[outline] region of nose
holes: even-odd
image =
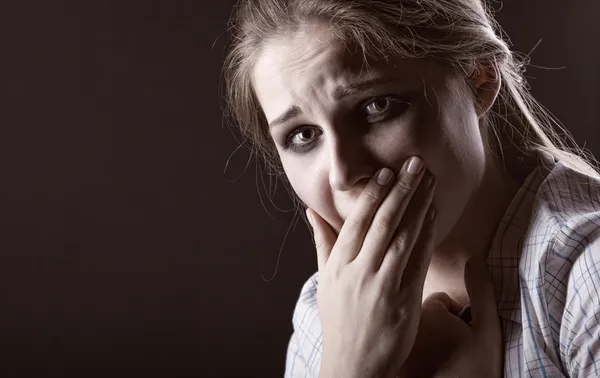
[[[364,146],[345,139],[337,139],[330,142],[330,156],[329,179],[332,189],[340,191],[349,191],[362,181],[366,181],[374,175],[377,169],[372,157]]]

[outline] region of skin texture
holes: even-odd
[[[295,192],[306,205],[314,232],[319,262],[320,281],[317,296],[323,331],[323,356],[321,376],[389,377],[396,376],[402,367],[411,371],[408,361],[422,361],[429,345],[437,340],[447,340],[439,353],[439,372],[464,376],[496,376],[500,364],[493,364],[492,371],[465,371],[482,358],[480,351],[499,354],[500,336],[492,285],[488,285],[478,309],[486,308],[486,317],[478,317],[479,329],[494,329],[493,337],[476,336],[467,325],[460,334],[447,334],[435,325],[457,321],[455,309],[469,301],[469,291],[465,282],[465,264],[473,256],[484,257],[500,217],[518,186],[486,149],[485,132],[480,125],[481,116],[490,108],[498,92],[499,79],[486,76],[472,78],[478,95],[471,94],[464,79],[432,60],[413,60],[398,58],[371,62],[366,70],[360,55],[351,55],[321,28],[314,26],[266,42],[253,69],[253,87],[267,120],[285,172]],[[375,190],[375,179],[382,168],[391,170],[394,183],[388,191]],[[407,160],[417,155],[425,164],[414,181],[407,169]],[[485,283],[485,274],[477,274],[470,282],[471,288]],[[422,297],[429,297],[424,311],[420,312]],[[440,300],[438,291],[446,291],[448,300]],[[474,340],[481,346],[473,350]]]
[[[370,177],[384,166],[398,173],[405,160],[414,155],[421,156],[438,183],[433,203],[437,211],[438,225],[436,247],[425,286],[424,296],[437,291],[444,291],[461,304],[469,302],[464,281],[464,265],[471,256],[483,256],[505,209],[519,186],[485,147],[485,133],[479,125],[480,114],[476,111],[475,98],[466,88],[465,80],[432,60],[410,60],[399,58],[371,62],[369,69],[365,69],[360,55],[352,56],[318,26],[308,26],[295,34],[267,41],[254,68],[253,86],[267,120],[271,124],[294,105],[298,108],[297,114],[283,123],[270,127],[284,170],[292,187],[302,201],[317,213],[338,233]],[[498,79],[480,77],[474,79],[478,89],[479,109],[487,110],[493,103],[499,87]],[[335,98],[336,89],[369,79],[381,79],[385,82],[341,99]],[[400,99],[392,101],[389,116],[369,118],[375,108],[371,101],[390,95]],[[294,141],[312,141],[304,151],[284,149],[285,142],[295,132]],[[309,136],[302,140],[300,133]],[[393,101],[407,101],[409,105]]]
[[[319,378],[338,377],[395,377],[403,366],[415,344],[421,313],[421,293],[435,238],[435,213],[431,204],[435,183],[431,175],[423,169],[410,169],[418,166],[407,162],[397,180],[390,176],[386,185],[378,182],[379,174],[368,183],[338,235],[331,228],[320,216],[311,210],[307,212],[314,231],[319,265],[319,287],[317,291],[317,299],[320,319],[323,331],[323,353]]]
[[[473,105],[463,107],[462,82],[431,61],[410,61],[398,59],[388,64],[373,65],[366,75],[360,75],[361,57],[344,55],[327,43],[305,43],[300,35],[294,42],[276,41],[266,47],[255,68],[255,90],[267,118],[270,122],[293,105],[300,106],[303,114],[271,129],[286,174],[292,186],[302,201],[319,214],[338,231],[347,217],[368,179],[380,168],[388,167],[397,173],[406,159],[414,155],[421,156],[438,181],[438,191],[435,202],[440,218],[439,238],[443,239],[462,212],[467,200],[483,176],[484,149]],[[364,102],[376,96],[393,95],[405,95],[411,104],[400,116],[382,122],[368,123],[360,110]],[[310,150],[302,153],[283,150],[282,143],[293,129],[302,125],[311,125],[322,132],[319,142]],[[362,94],[336,101],[331,95],[337,87],[376,77],[394,81]]]

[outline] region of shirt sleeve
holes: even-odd
[[[285,378],[317,378],[319,371],[322,352],[322,331],[319,316],[318,318],[317,296],[318,273],[316,273],[304,284],[294,311],[292,322],[293,323],[294,331],[288,344],[285,368]]]
[[[563,324],[560,337],[560,343],[561,357],[569,377],[600,377],[600,238],[596,237],[595,240],[587,240],[579,246],[584,249],[574,262],[569,277],[569,282],[567,288],[567,299],[563,317]],[[600,216],[595,218],[596,236],[600,225]]]

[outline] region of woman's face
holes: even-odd
[[[481,182],[485,164],[485,154],[473,97],[461,79],[434,61],[398,59],[374,62],[365,68],[361,54],[351,55],[324,32],[316,28],[289,37],[272,40],[264,46],[253,70],[253,86],[267,120],[285,172],[298,197],[338,231],[349,214],[366,183],[380,168],[387,167],[398,173],[406,159],[415,155],[421,156],[438,182],[434,201],[438,215],[438,243],[446,237],[459,218],[468,200]]]

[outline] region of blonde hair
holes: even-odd
[[[492,67],[495,75],[500,75],[501,85],[497,99],[484,120],[496,138],[496,148],[502,155],[502,150],[512,148],[525,154],[543,150],[573,169],[589,175],[598,175],[595,162],[591,155],[577,146],[568,132],[531,94],[523,74],[527,59],[512,52],[490,10],[479,0],[240,0],[235,6],[229,26],[232,40],[224,66],[226,113],[237,125],[257,156],[265,162],[271,173],[282,174],[281,165],[264,116],[252,88],[251,75],[255,63],[265,43],[277,37],[284,37],[299,30],[308,24],[325,23],[329,31],[345,45],[356,47],[366,60],[384,58],[391,56],[410,58],[430,58],[449,66],[469,83],[479,74]]]

